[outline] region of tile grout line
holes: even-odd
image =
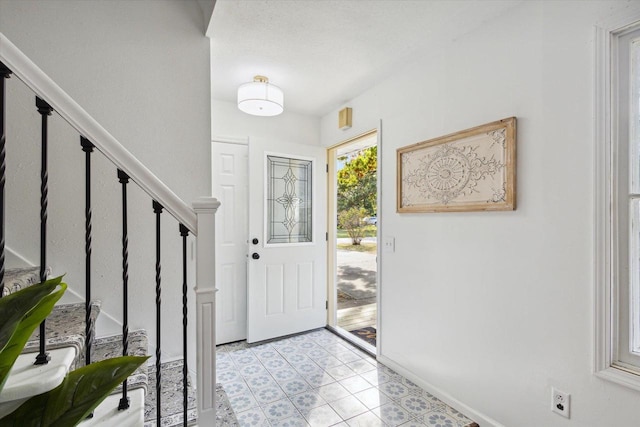
[[[224,385],[240,425],[259,425],[277,427],[283,425],[319,426],[348,425],[349,421],[356,423],[368,416],[366,425],[435,425],[439,422],[447,422],[456,427],[472,426],[472,421],[390,369],[378,363],[366,353],[328,331],[322,329],[256,345],[249,345],[244,342],[218,346],[218,381]],[[304,398],[313,399],[314,395],[319,405],[301,408],[295,403]],[[366,404],[362,392],[368,392],[378,402]],[[288,389],[297,383],[301,389]],[[331,396],[327,390],[332,390],[339,395]],[[344,384],[351,384],[353,391],[346,388]],[[370,370],[361,363],[371,364]],[[355,363],[359,372],[351,367]]]

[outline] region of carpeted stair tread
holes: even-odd
[[[165,363],[161,365],[163,387],[162,391],[163,399],[161,403],[163,407],[161,423],[162,427],[183,426],[182,360],[178,361]],[[236,417],[222,384],[216,384],[215,388],[216,418],[216,427],[239,427]],[[155,370],[155,364],[149,364],[150,388],[145,400],[145,420],[144,427],[156,427]],[[188,390],[187,425],[194,425],[197,420],[197,409],[195,391],[192,386],[190,377],[188,380]]]
[[[85,340],[85,303],[75,303],[73,304],[66,304],[56,305],[45,323],[46,331],[46,349],[53,349],[70,346],[75,347],[77,356],[76,361],[72,369],[82,366],[84,364]],[[39,349],[39,328],[36,329],[25,346],[23,353],[37,352]],[[101,305],[100,301],[93,301],[91,304],[91,317],[94,325],[100,310]]]
[[[96,338],[93,343],[91,352],[92,362],[100,361],[110,358],[122,356],[122,334],[105,337]],[[128,348],[128,355],[137,356],[144,356],[148,355],[148,340],[146,330],[129,331]],[[143,388],[148,391],[148,382],[147,365],[143,364],[128,378],[127,389]],[[122,388],[120,385],[114,392],[119,392]]]
[[[223,384],[216,384],[216,396],[215,400],[216,406],[216,427],[239,427],[235,413],[232,408],[227,395],[222,385]]]
[[[183,360],[161,363],[162,398],[161,403],[162,407],[161,414],[162,418],[161,423],[163,427],[183,425]],[[149,380],[149,388],[145,400],[145,427],[156,426],[156,370],[155,361],[148,364]],[[192,385],[191,379],[187,377],[187,391],[188,401],[187,410],[188,424],[194,424],[196,420],[197,414],[195,390]]]
[[[2,291],[2,297],[16,292],[21,289],[28,287],[35,284],[40,283],[40,267],[36,266],[37,267],[32,267],[10,268],[5,270],[4,281],[5,286]],[[49,267],[46,271],[47,276],[51,273]]]

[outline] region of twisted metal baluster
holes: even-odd
[[[123,336],[122,340],[123,348],[123,356],[128,355],[128,239],[127,216],[127,185],[129,181],[129,176],[123,171],[118,168],[118,177],[119,181],[122,185],[122,216],[123,220],[122,241],[122,265],[123,271],[122,275],[123,283]],[[122,396],[119,402],[118,410],[124,410],[130,408],[129,399],[127,395],[127,378],[123,382]]]
[[[5,202],[6,160],[6,134],[5,130],[6,116],[6,108],[5,79],[9,78],[12,73],[10,69],[0,62],[0,106],[1,110],[0,115],[0,299],[4,292],[5,260]]]
[[[157,426],[161,426],[161,340],[161,214],[164,207],[154,200],[152,204],[154,212],[156,215],[156,262],[155,266],[156,272],[156,408]]]
[[[93,328],[91,300],[91,265],[92,243],[92,220],[91,197],[91,154],[95,146],[89,140],[81,136],[80,141],[82,149],[85,153],[85,161],[86,165],[85,176],[85,268],[85,365],[91,364],[91,351],[93,339]]]
[[[187,383],[188,377],[187,350],[187,238],[189,231],[182,223],[179,227],[182,238],[182,252],[183,274],[182,299],[183,307],[183,426],[187,427],[188,393]]]
[[[41,116],[41,143],[42,147],[41,160],[41,198],[40,203],[41,207],[40,216],[40,282],[46,281],[46,238],[48,210],[48,124],[47,119],[52,113],[53,109],[47,102],[36,96],[36,106]],[[40,325],[39,348],[39,353],[36,357],[35,365],[41,365],[46,364],[50,361],[50,357],[45,348],[46,337],[45,324],[44,320]]]

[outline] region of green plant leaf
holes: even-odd
[[[123,356],[94,363],[70,372],[60,385],[51,391],[32,397],[24,403],[15,411],[0,420],[2,426],[12,427],[39,426],[62,427],[73,426],[86,418],[108,395],[115,388],[148,359],[148,357],[130,356]]]
[[[49,315],[55,304],[66,290],[67,285],[61,281],[62,276],[46,281],[40,284],[34,285],[0,299],[0,391],[2,390],[11,369],[35,328]],[[56,290],[59,285],[60,289]]]

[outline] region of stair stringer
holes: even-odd
[[[32,267],[36,265],[35,264],[19,253],[15,250],[8,246],[5,246],[5,262],[7,267],[10,268]]]
[[[30,397],[50,391],[61,384],[76,359],[76,349],[71,346],[50,350],[51,362],[44,365],[33,365],[34,353],[24,353],[18,357],[0,394],[0,418],[14,411],[20,405]]]

